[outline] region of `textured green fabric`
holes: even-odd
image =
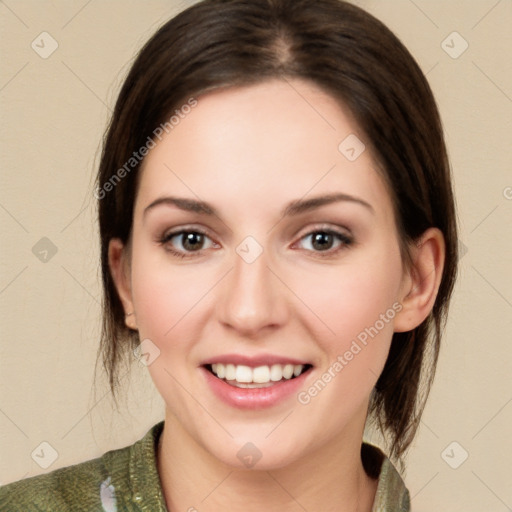
[[[154,426],[142,439],[127,447],[111,451],[96,459],[9,484],[0,488],[0,512],[73,512],[77,511],[94,512],[167,512],[156,465],[156,448],[164,423],[162,422]],[[364,442],[362,452],[367,470],[380,478],[372,512],[410,512],[409,494],[398,472],[378,448]]]

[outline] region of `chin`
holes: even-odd
[[[238,437],[212,446],[211,439],[207,441],[203,446],[212,456],[231,468],[240,470],[259,471],[267,471],[281,469],[295,463],[306,454],[297,446],[300,441],[292,436],[283,434],[276,436],[274,440],[267,438],[260,432],[258,435]]]

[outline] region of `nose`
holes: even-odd
[[[269,262],[264,251],[255,261],[249,262],[235,252],[233,260],[233,269],[226,277],[218,295],[218,312],[220,321],[223,325],[236,331],[243,336],[255,337],[285,324],[288,318],[288,308],[285,295],[285,288],[273,269],[269,268]]]

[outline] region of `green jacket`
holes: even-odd
[[[111,451],[94,460],[55,470],[49,473],[22,480],[0,487],[0,512],[167,512],[156,464],[156,449],[159,437],[163,429],[164,421],[152,427],[142,439],[127,447]],[[378,487],[372,512],[410,512],[409,493],[396,469],[377,447],[364,442],[362,451],[363,459],[368,461],[367,470],[379,477]]]

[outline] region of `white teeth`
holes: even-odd
[[[270,379],[270,371],[268,366],[261,366],[253,369],[253,374],[252,378],[253,382],[258,383],[268,383]]]
[[[235,380],[238,382],[245,383],[249,383],[253,381],[252,369],[248,366],[238,365],[236,368],[236,375]]]
[[[236,376],[236,370],[235,365],[231,364],[225,365],[225,373],[224,379],[228,380],[235,380]],[[217,365],[220,366],[224,366],[224,365],[220,364]]]
[[[289,380],[293,376],[298,377],[303,371],[306,365],[297,365],[289,364],[283,365],[279,364],[275,364],[271,366],[261,366],[253,368],[245,365],[238,365],[217,363],[211,365],[212,372],[219,378],[245,385],[239,387],[267,387],[265,386],[253,386],[250,384],[271,385],[271,383],[280,381],[284,379]]]
[[[293,375],[294,369],[294,365],[290,364],[288,364],[284,366],[283,373],[283,377],[286,379],[290,379]]]
[[[218,367],[214,371],[217,375],[220,378],[224,378],[226,370],[224,365],[215,365]]]
[[[280,381],[283,377],[283,369],[282,365],[276,364],[270,368],[270,380],[274,381]]]

